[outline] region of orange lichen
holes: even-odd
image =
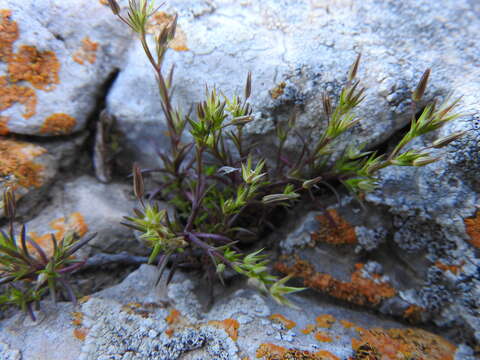
[[[159,34],[163,29],[171,24],[175,17],[162,11],[159,11],[151,16],[150,21],[147,27],[147,31],[152,33]],[[185,32],[177,25],[174,38],[170,40],[168,46],[172,49],[176,51],[188,51],[189,49],[187,45],[187,38]]]
[[[282,82],[269,91],[270,96],[274,99],[276,99],[282,95],[283,95],[286,84],[285,82]]]
[[[8,122],[10,120],[9,117],[4,116],[0,116],[0,136],[5,135],[6,135],[9,133]]]
[[[132,315],[136,315],[146,319],[147,318],[152,314],[144,308],[145,304],[143,304],[136,302],[131,302],[127,304],[122,306],[122,311]]]
[[[314,354],[318,359],[323,360],[339,360],[341,359],[330,352],[325,350],[320,350]]]
[[[236,341],[238,338],[238,332],[240,325],[238,321],[234,319],[228,318],[222,321],[210,321],[208,324],[219,328],[224,330],[230,337],[232,340]]]
[[[0,61],[7,61],[11,55],[13,51],[13,43],[18,39],[19,35],[19,31],[17,23],[11,19],[11,10],[2,9],[0,12]]]
[[[329,314],[326,314],[316,317],[316,324],[318,327],[327,328],[331,328],[331,327],[336,321],[335,317]]]
[[[0,76],[0,111],[5,110],[9,108],[15,103],[21,104],[25,106],[25,111],[22,116],[25,118],[30,118],[36,113],[37,98],[34,90],[28,87],[17,85],[10,84],[5,76]]]
[[[464,223],[466,227],[466,231],[470,238],[470,243],[475,247],[479,249],[480,249],[480,212],[479,210],[474,218],[465,219]]]
[[[420,329],[372,329],[359,332],[361,340],[352,339],[352,347],[356,352],[361,351],[370,351],[379,355],[378,359],[412,359],[445,360],[453,360],[456,347],[441,337]]]
[[[422,314],[425,312],[425,308],[415,305],[411,305],[403,312],[403,317],[409,321],[411,323],[417,323],[421,322],[422,318]]]
[[[288,350],[286,348],[270,343],[264,343],[259,346],[259,347],[256,352],[256,357],[259,358],[265,358],[266,360],[281,359],[285,354]]]
[[[54,220],[49,223],[51,229],[55,231],[53,235],[58,242],[62,241],[64,237],[68,232],[72,232],[76,234],[80,237],[86,234],[88,230],[88,226],[85,222],[84,217],[80,213],[76,212],[71,214],[67,219],[63,217]],[[44,250],[47,255],[52,255],[54,251],[50,233],[39,235],[35,232],[31,232],[27,234]]]
[[[169,328],[164,332],[166,333],[168,337],[172,337],[174,333],[174,329],[173,328]]]
[[[357,241],[354,227],[352,226],[339,215],[336,209],[329,209],[324,215],[320,215],[315,218],[321,225],[320,230],[311,234],[311,237],[314,242],[323,242],[336,245],[343,244],[355,244]]]
[[[43,185],[43,174],[44,166],[33,161],[37,157],[47,152],[43,147],[24,142],[4,139],[0,138],[0,177],[5,177],[5,178],[13,176],[12,188],[18,185],[27,188],[35,187],[37,188]]]
[[[181,315],[181,314],[178,310],[174,309],[172,309],[169,314],[166,318],[166,322],[170,325],[175,323],[176,322],[177,322]]]
[[[356,269],[351,276],[351,281],[347,282],[341,281],[334,278],[329,274],[316,272],[313,266],[307,262],[297,259],[297,261],[292,267],[280,262],[275,265],[276,269],[285,274],[289,274],[303,279],[305,286],[328,294],[336,298],[341,299],[359,305],[375,306],[385,299],[390,298],[396,295],[396,290],[387,282],[383,282],[378,279],[374,280],[363,276],[362,272],[363,264],[356,264]]]
[[[436,263],[435,261],[435,266],[444,271],[449,271],[453,274],[458,275],[461,266],[459,265],[447,265],[439,261],[437,261]]]
[[[294,321],[290,320],[283,315],[279,314],[272,314],[270,317],[271,320],[276,321],[280,323],[286,327],[284,328],[290,329],[294,328],[296,325],[296,323]]]
[[[307,335],[313,332],[316,328],[317,327],[313,324],[307,324],[306,328],[301,330],[302,333],[306,335]]]
[[[80,304],[83,304],[87,302],[89,299],[90,301],[91,296],[89,295],[85,296],[84,296],[78,300],[79,305]]]
[[[72,56],[73,60],[79,64],[83,65],[87,62],[91,64],[94,64],[96,60],[96,55],[99,45],[97,42],[91,41],[89,37],[85,37],[82,41],[82,45]]]
[[[71,313],[72,319],[72,325],[76,326],[80,326],[83,324],[84,314],[80,312],[73,312]]]
[[[49,116],[45,121],[40,129],[40,133],[44,134],[53,135],[61,135],[70,134],[73,130],[76,124],[76,119],[71,116],[64,113],[56,113]]]
[[[88,330],[85,328],[77,328],[73,330],[73,333],[74,337],[81,341],[83,341],[85,340],[88,333]]]
[[[35,88],[46,91],[53,91],[54,85],[59,83],[59,76],[60,64],[54,52],[50,51],[39,51],[36,47],[32,46],[22,45],[17,53],[12,54],[8,62],[8,66],[9,80],[12,82],[27,81],[31,83]]]
[[[331,337],[326,333],[321,331],[317,331],[314,336],[317,341],[324,342],[331,342],[333,341]]]
[[[355,326],[356,325],[352,322],[345,320],[341,320],[339,321],[343,327],[349,329]]]
[[[109,6],[107,5],[109,5],[108,0],[99,0],[100,2],[100,4],[105,5]]]
[[[293,349],[289,349],[269,343],[265,343],[260,345],[256,352],[256,358],[262,358],[265,360],[339,360],[339,358],[327,351],[321,351],[314,353],[308,351]]]

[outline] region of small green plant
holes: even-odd
[[[24,224],[17,238],[14,229],[14,222],[16,210],[16,203],[14,194],[12,190],[8,190],[4,194],[3,198],[5,214],[8,219],[8,233],[0,229],[0,285],[4,291],[0,293],[0,306],[17,306],[29,314],[31,318],[35,321],[34,306],[38,309],[40,300],[49,292],[52,300],[56,301],[58,289],[63,287],[68,298],[75,303],[76,297],[72,288],[67,279],[67,275],[83,266],[86,260],[80,260],[73,257],[74,253],[89,242],[95,235],[80,240],[74,233],[67,233],[62,240],[57,240],[52,233],[51,238],[53,249],[52,254],[48,254],[34,240],[27,237]]]
[[[199,267],[211,281],[216,274],[221,280],[226,267],[249,278],[250,282],[282,304],[290,304],[285,296],[302,289],[284,286],[289,277],[281,279],[269,273],[267,260],[260,249],[246,256],[242,250],[260,237],[279,208],[291,206],[296,202],[308,199],[315,201],[322,189],[334,189],[332,184],[341,183],[354,195],[376,188],[378,171],[389,166],[422,166],[438,160],[429,153],[434,148],[439,148],[460,137],[462,133],[453,134],[421,149],[405,149],[414,138],[435,130],[459,116],[455,111],[459,99],[438,106],[434,103],[426,106],[417,120],[415,116],[415,104],[421,100],[425,91],[430,71],[426,71],[412,96],[413,110],[410,130],[389,154],[379,154],[374,151],[364,151],[359,147],[348,147],[338,156],[333,157],[335,141],[360,121],[354,111],[364,98],[365,90],[356,78],[360,62],[360,54],[349,70],[346,84],[341,91],[335,105],[329,96],[323,95],[323,102],[326,127],[319,139],[308,139],[295,130],[296,117],[292,116],[287,123],[276,127],[277,145],[275,160],[271,161],[263,159],[245,137],[245,125],[253,120],[251,106],[248,101],[252,93],[251,74],[248,74],[243,96],[228,97],[216,89],[206,89],[205,100],[196,106],[195,116],[186,115],[172,105],[173,67],[165,78],[162,66],[169,43],[175,36],[177,17],[155,37],[155,50],[150,49],[147,40],[146,24],[154,11],[151,2],[144,0],[130,0],[127,15],[123,16],[116,0],[109,0],[110,5],[114,13],[138,35],[156,76],[170,143],[167,151],[160,154],[162,166],[157,171],[162,179],[157,189],[145,194],[143,176],[147,171],[142,171],[136,164],[133,170],[134,190],[142,208],[134,210],[135,216],[126,218],[125,225],[139,231],[142,238],[153,247],[149,262],[158,262],[161,276],[168,262],[173,263],[169,280],[177,268],[183,266]],[[296,157],[286,154],[285,145],[291,136],[297,136],[302,145]],[[161,210],[156,202],[158,198],[167,201],[174,211]],[[192,141],[185,141],[187,130]]]

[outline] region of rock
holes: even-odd
[[[418,213],[441,205],[442,201],[431,202],[417,211],[417,215],[404,216],[392,214],[404,214],[400,202],[409,200],[408,196],[400,200],[388,195],[381,188],[374,194],[368,196],[363,208],[349,197],[345,197],[339,206],[331,207],[325,212],[310,212],[292,222],[296,226],[284,230],[286,234],[280,245],[282,256],[275,267],[285,274],[293,274],[303,281],[303,285],[335,299],[366,307],[416,323],[432,322],[472,341],[478,341],[479,322],[476,313],[479,285],[478,270],[479,262],[464,233],[463,220],[457,213],[446,221],[438,221],[446,218],[439,215],[431,219],[425,219]],[[371,204],[378,195],[397,204],[395,210],[385,211],[385,207]],[[469,219],[472,229],[476,229],[476,219]],[[412,199],[418,202],[425,201],[414,196],[412,191]],[[464,196],[463,206],[468,206],[468,197]],[[408,205],[404,211],[410,210]]]
[[[341,85],[345,82],[348,69],[358,53],[363,53],[359,75],[367,89],[366,98],[359,110],[359,115],[363,120],[353,131],[338,142],[338,150],[351,142],[364,143],[371,147],[383,142],[410,120],[411,92],[425,69],[431,66],[433,73],[426,96],[429,100],[435,95],[444,95],[454,89],[457,95],[475,94],[477,69],[473,66],[479,48],[471,40],[478,29],[478,5],[466,0],[435,4],[428,1],[402,2],[388,1],[380,3],[372,0],[354,4],[346,1],[331,3],[320,1],[280,2],[276,1],[242,2],[227,0],[219,2],[199,1],[194,8],[191,1],[170,1],[153,20],[158,23],[166,18],[165,14],[179,13],[179,34],[173,49],[167,55],[166,68],[175,63],[175,103],[186,113],[195,102],[203,99],[206,85],[215,86],[229,96],[242,91],[248,70],[253,72],[253,90],[252,103],[255,113],[255,121],[247,125],[248,141],[257,141],[267,157],[274,140],[274,123],[286,121],[296,107],[299,113],[298,126],[300,132],[316,138],[325,124],[321,101],[322,91],[337,95]],[[132,160],[138,161],[145,167],[158,167],[159,161],[156,150],[166,148],[165,126],[153,72],[139,43],[135,42],[130,48],[124,70],[119,75],[107,99],[108,110],[117,117],[119,128],[125,135],[122,165],[130,170]],[[464,99],[465,107],[474,107],[475,100],[470,96]],[[298,148],[298,141],[294,140],[286,144],[291,149]]]
[[[128,43],[129,36],[120,22],[115,20],[105,1],[90,0],[70,1],[26,1],[0,0],[1,37],[0,54],[0,84],[2,88],[0,92],[0,134],[10,133],[47,136],[68,134],[84,129],[88,118],[94,110],[102,87],[116,70],[122,61],[122,55]]]
[[[85,141],[86,133],[81,133],[67,139],[63,138],[56,139],[47,143],[39,141],[27,141],[10,138],[0,137],[0,193],[2,194],[8,188],[15,188],[16,199],[20,200],[18,206],[18,215],[26,215],[37,204],[42,201],[45,194],[56,178],[60,170],[67,168],[77,159],[79,151]],[[3,200],[0,200],[0,218],[3,217]]]
[[[180,359],[220,359],[231,360],[248,358],[286,359],[301,353],[314,359],[342,359],[353,355],[355,351],[366,351],[366,342],[372,344],[381,353],[393,358],[408,352],[431,359],[453,359],[456,347],[443,338],[423,330],[411,328],[367,313],[349,309],[332,304],[310,294],[292,297],[299,310],[281,307],[251,290],[242,288],[217,300],[209,311],[200,310],[198,291],[192,288],[192,279],[179,272],[166,291],[151,286],[156,276],[156,268],[143,264],[139,269],[130,275],[120,284],[82,300],[78,308],[66,303],[44,305],[42,319],[34,326],[21,314],[0,323],[0,344],[18,350],[24,358],[31,360],[74,360],[121,359],[142,360],[148,358],[175,360]],[[458,349],[460,354],[471,354],[471,349],[463,343]],[[60,344],[62,351],[56,351]]]
[[[82,176],[66,182],[57,184],[52,190],[52,199],[50,205],[43,209],[42,213],[30,221],[27,226],[27,230],[31,232],[30,236],[46,247],[50,246],[50,233],[54,233],[58,239],[67,231],[72,230],[81,235],[96,233],[96,237],[82,251],[86,254],[93,254],[98,252],[113,253],[119,253],[123,251],[127,251],[132,254],[138,254],[145,255],[149,250],[136,240],[132,231],[128,228],[120,224],[124,216],[131,214],[133,208],[138,205],[133,195],[130,185],[118,183],[113,183],[106,185],[89,176]]]

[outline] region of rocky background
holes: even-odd
[[[409,124],[410,91],[428,66],[433,70],[426,98],[443,98],[451,91],[462,98],[462,117],[439,132],[438,137],[461,129],[469,132],[441,153],[443,160],[420,169],[390,168],[382,170],[379,189],[365,197],[363,209],[356,200],[343,193],[339,204],[332,196],[329,209],[311,211],[299,205],[283,226],[264,240],[276,258],[276,271],[296,274],[298,283],[311,289],[291,298],[300,309],[282,308],[245,286],[243,279],[234,279],[228,288],[217,287],[214,306],[207,308],[199,277],[191,273],[179,274],[168,287],[154,288],[155,268],[133,264],[147,252],[119,222],[135,205],[127,175],[133,159],[145,167],[159,166],[156,150],[164,144],[164,126],[154,78],[140,45],[122,23],[112,15],[105,0],[0,0],[0,190],[16,181],[21,221],[27,222],[31,237],[41,243],[72,228],[80,234],[98,232],[84,255],[124,254],[123,260],[75,274],[77,287],[87,295],[79,305],[45,303],[37,324],[20,314],[8,312],[0,315],[0,359],[316,359],[364,359],[376,347],[385,359],[474,359],[480,350],[480,220],[479,203],[480,135],[480,3],[475,0],[422,1],[414,0],[279,0],[169,0],[151,19],[152,32],[178,13],[179,27],[165,66],[176,65],[175,100],[186,109],[202,98],[206,83],[230,94],[241,91],[248,70],[253,72],[253,104],[256,120],[248,125],[248,135],[268,149],[274,140],[274,123],[286,121],[294,108],[299,109],[298,130],[319,133],[322,127],[321,92],[337,94],[357,53],[363,53],[359,76],[368,90],[359,114],[363,119],[340,145],[353,142],[366,143],[370,149],[387,149]],[[297,143],[287,144],[294,151]]]

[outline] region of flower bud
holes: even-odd
[[[356,77],[359,66],[359,63],[361,58],[361,54],[358,54],[356,59],[355,61],[350,68],[348,74],[348,81],[351,81]]]
[[[416,102],[420,101],[423,96],[425,92],[429,77],[431,70],[427,69],[423,74],[415,90],[412,94],[412,100]]]
[[[413,166],[424,166],[437,161],[441,158],[438,157],[434,158],[432,157],[426,156],[428,157],[424,157],[414,160],[412,163]]]
[[[454,133],[439,139],[433,142],[432,146],[435,148],[441,148],[447,145],[456,140],[464,135],[467,131],[460,131],[455,133]]]
[[[330,97],[325,93],[324,92],[322,96],[323,108],[325,113],[327,117],[331,117],[330,116],[332,113],[332,107]]]
[[[139,199],[143,198],[144,192],[144,184],[142,175],[140,167],[136,164],[134,164],[133,167],[133,172],[134,192],[135,196]]]
[[[118,15],[120,12],[120,7],[117,1],[115,0],[108,0],[108,3],[111,9],[114,14],[114,15]]]
[[[322,177],[320,176],[313,179],[307,180],[303,182],[302,186],[304,189],[308,189],[310,188],[322,180]]]
[[[248,99],[250,97],[251,93],[251,83],[252,75],[250,71],[247,76],[247,79],[245,87],[245,95],[244,93],[245,99]]]

